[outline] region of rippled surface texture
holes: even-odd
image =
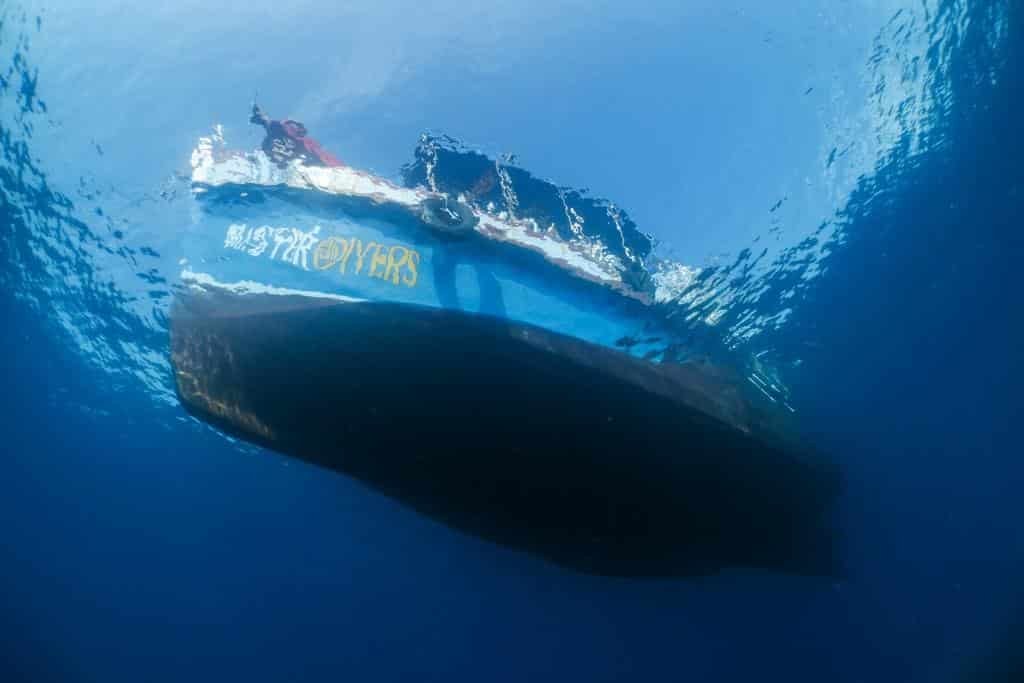
[[[420,8],[386,1],[331,10],[324,3],[178,2],[169,10],[122,2],[5,2],[0,3],[0,362],[5,389],[0,487],[0,663],[2,680],[653,680],[928,681],[999,680],[1023,650],[1024,546],[1020,441],[1022,205],[1022,5],[1010,0],[864,0],[857,2],[520,3],[479,9],[450,1]],[[487,156],[511,178],[550,179],[556,188],[589,188],[587,208],[610,217],[592,233],[627,263],[642,262],[662,288],[654,306],[676,336],[672,350],[726,362],[796,418],[815,446],[841,463],[847,482],[835,516],[846,571],[832,580],[736,569],[698,579],[631,581],[583,575],[453,532],[346,479],[227,438],[184,414],[175,394],[168,351],[168,320],[197,208],[190,189],[190,153],[217,123],[241,149],[258,148],[261,136],[246,121],[254,92],[271,116],[299,118],[322,144],[350,164],[398,182],[428,174],[414,151],[424,132],[460,151]]]

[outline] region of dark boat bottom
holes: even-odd
[[[298,296],[240,295],[204,292],[179,298],[172,315],[171,348],[179,395],[188,412],[249,440],[354,477],[447,525],[585,572],[621,576],[680,576],[709,573],[727,566],[763,567],[804,574],[835,574],[834,542],[826,520],[840,484],[834,466],[787,450],[774,441],[737,428],[746,407],[734,392],[722,391],[711,375],[691,369],[661,367],[608,349],[525,325],[455,312],[382,303],[350,303]]]

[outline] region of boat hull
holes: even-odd
[[[698,364],[657,365],[604,346],[504,318],[446,308],[290,294],[244,294],[216,287],[192,288],[177,299],[172,316],[171,347],[177,390],[188,412],[247,440],[350,476],[453,528],[589,573],[633,577],[684,576],[713,572],[725,567],[762,567],[803,574],[831,575],[838,571],[827,517],[840,485],[837,468],[777,437],[735,383]]]

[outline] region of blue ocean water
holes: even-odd
[[[478,10],[447,2],[428,9],[388,3],[332,9],[309,4],[179,2],[174,8],[5,2],[0,8],[0,305],[3,314],[4,476],[0,478],[0,666],[4,680],[354,679],[499,680],[963,680],[1024,650],[1012,628],[1024,608],[1019,385],[1024,327],[1018,305],[1022,202],[1020,118],[1022,6],[1009,0],[833,3],[665,3],[625,8],[612,3],[527,3]],[[818,580],[743,569],[692,580],[634,581],[580,575],[453,532],[343,478],[229,439],[185,416],[174,395],[168,355],[168,310],[180,269],[180,230],[194,210],[186,178],[195,139],[219,123],[246,148],[259,143],[244,121],[255,91],[269,112],[296,117],[346,162],[396,179],[423,131],[454,136],[493,157],[515,152],[522,169],[612,200],[654,237],[661,256],[703,269],[664,313],[693,331],[694,343],[722,349],[741,367],[775,377],[815,445],[842,463],[847,485],[836,516],[847,567],[842,577]]]

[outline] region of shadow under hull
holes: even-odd
[[[170,325],[172,358],[179,396],[189,413],[254,443],[351,476],[449,526],[586,573],[638,577],[706,575],[725,567],[758,567],[808,575],[834,575],[837,571],[829,510],[841,487],[837,467],[772,437],[737,389],[701,365],[659,366],[617,351],[531,326],[462,312],[389,303],[343,302],[318,297],[240,294],[210,290],[178,298]]]

